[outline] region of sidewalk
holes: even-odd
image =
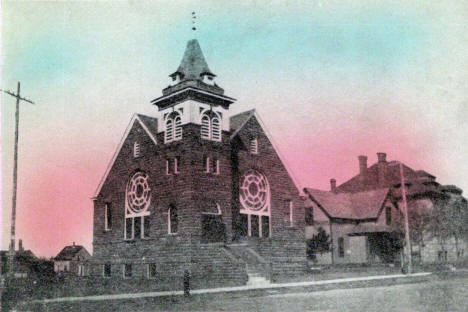
[[[359,277],[325,280],[288,283],[269,284],[250,286],[244,286],[204,289],[197,289],[190,292],[192,295],[239,292],[245,291],[275,289],[288,288],[305,287],[325,285],[334,285],[345,284],[355,282],[378,281],[408,279],[424,277],[429,276],[434,273],[426,272],[407,275],[400,274],[390,275],[386,275]],[[123,294],[74,297],[67,297],[50,299],[38,300],[32,302],[35,303],[53,303],[68,302],[91,301],[119,300],[126,299],[132,299],[158,297],[177,296],[184,296],[184,291],[163,291],[161,292],[129,293]]]

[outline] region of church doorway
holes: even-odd
[[[204,207],[201,217],[201,240],[203,243],[224,242],[225,240],[225,225],[222,219],[222,214],[219,205],[215,203],[211,203],[211,204]]]

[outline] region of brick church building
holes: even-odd
[[[253,110],[230,116],[230,107],[236,100],[224,94],[224,90],[215,83],[215,75],[207,65],[197,40],[190,40],[187,45],[181,64],[170,76],[172,83],[162,91],[162,95],[151,101],[155,109],[154,117],[136,114],[132,117],[123,137],[93,198],[94,208],[93,257],[86,263],[85,274],[114,289],[163,289],[180,288],[184,274],[190,273],[192,287],[214,287],[224,285],[242,285],[257,279],[276,281],[303,274],[306,268],[303,201],[296,183],[282,160],[272,139],[257,113]]]

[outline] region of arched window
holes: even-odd
[[[221,136],[222,132],[221,125],[221,118],[216,112],[210,111],[203,113],[201,120],[201,138],[204,139],[216,141],[221,141]]]
[[[168,118],[166,122],[165,139],[165,143],[168,143],[173,141],[173,122],[172,118]]]
[[[178,216],[177,209],[175,205],[171,204],[168,210],[168,234],[174,234],[178,232]]]
[[[166,120],[165,139],[165,143],[169,143],[173,141],[180,140],[182,139],[183,133],[182,126],[182,122],[180,114],[177,112],[173,112],[168,116]]]
[[[211,134],[211,126],[210,119],[205,113],[202,118],[201,131],[201,138],[204,139],[208,139],[208,141],[211,137],[210,132]]]
[[[239,234],[242,236],[246,235],[254,237],[271,237],[270,206],[270,189],[268,181],[265,175],[253,169],[251,169],[244,173],[241,178],[239,188],[239,200],[241,205],[239,223]]]
[[[178,140],[182,139],[182,132],[181,119],[180,115],[176,114],[178,115],[174,118],[174,140]]]
[[[220,122],[218,118],[216,116],[211,119],[212,133],[212,140],[217,141],[221,141],[221,131]]]
[[[149,208],[151,201],[151,189],[149,185],[149,177],[145,172],[137,171],[130,179],[127,185],[126,191],[124,237],[127,240],[131,240],[146,237],[149,235],[149,214],[150,216]]]

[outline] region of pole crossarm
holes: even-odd
[[[13,92],[9,90],[6,90],[0,89],[0,91],[4,91],[3,92],[12,96],[18,99],[18,100],[27,102],[32,104],[36,104],[34,102],[26,98],[22,97],[18,94],[16,94]]]

